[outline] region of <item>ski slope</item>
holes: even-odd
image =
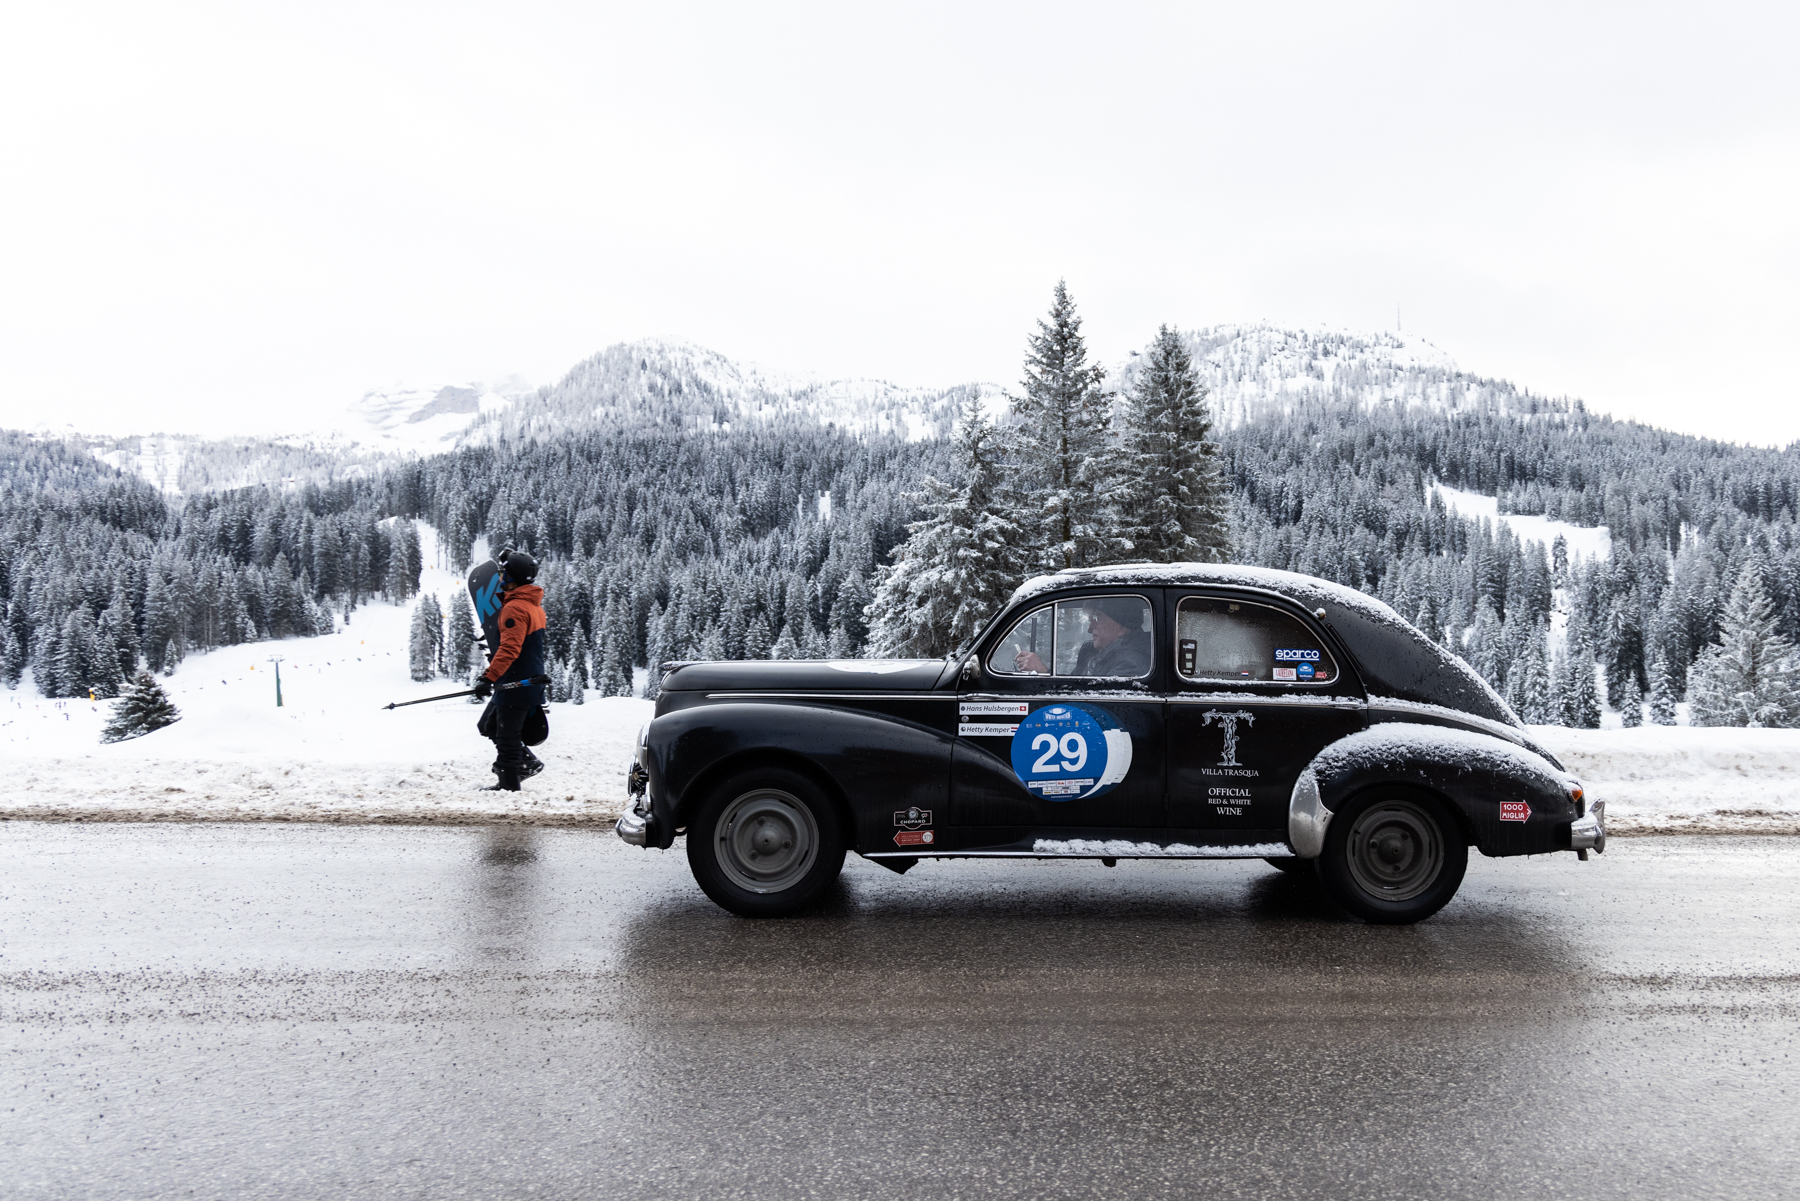
[[[549,767],[516,794],[475,791],[492,782],[493,745],[473,731],[480,707],[459,699],[384,712],[382,705],[460,689],[459,680],[414,683],[408,676],[407,637],[414,601],[403,606],[377,602],[356,610],[332,635],[242,645],[191,656],[161,684],[182,713],[180,722],[143,737],[108,746],[98,742],[112,704],[42,698],[26,679],[16,691],[0,691],[0,770],[10,785],[0,792],[0,817],[78,817],[86,819],[175,819],[465,822],[501,819],[567,823],[611,820],[625,801],[624,776],[640,725],[650,717],[649,701],[592,697],[585,706],[552,705],[550,741],[537,750]],[[421,588],[447,602],[462,594],[462,580],[452,572],[427,566]],[[273,655],[280,655],[283,706],[276,708]],[[421,530],[428,563],[434,551],[428,527]]]

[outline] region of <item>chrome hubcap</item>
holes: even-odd
[[[798,884],[810,872],[818,853],[819,835],[815,819],[806,805],[793,795],[774,789],[760,789],[742,795],[724,809],[715,830],[719,866],[730,881],[746,891],[765,894],[783,891]]]

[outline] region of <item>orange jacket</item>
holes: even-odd
[[[525,675],[542,675],[545,666],[542,634],[546,627],[546,617],[542,607],[543,589],[535,584],[527,584],[508,589],[502,594],[503,604],[497,620],[500,631],[499,646],[482,677],[494,683],[502,682],[516,664],[524,670],[513,674],[522,679]]]

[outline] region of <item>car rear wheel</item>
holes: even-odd
[[[1373,793],[1348,804],[1333,814],[1319,864],[1319,875],[1333,901],[1369,923],[1408,924],[1432,916],[1455,895],[1467,868],[1467,848],[1455,819],[1443,801],[1423,793],[1396,790]]]
[[[837,809],[814,783],[798,772],[768,767],[735,775],[713,790],[688,826],[687,850],[691,871],[706,894],[721,907],[746,918],[788,916],[818,898],[840,874],[845,854],[845,838]]]

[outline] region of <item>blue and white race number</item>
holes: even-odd
[[[1030,792],[1049,801],[1069,801],[1103,795],[1123,780],[1131,765],[1132,739],[1107,710],[1061,703],[1039,709],[1021,722],[1011,741],[1011,763],[1017,777]]]

